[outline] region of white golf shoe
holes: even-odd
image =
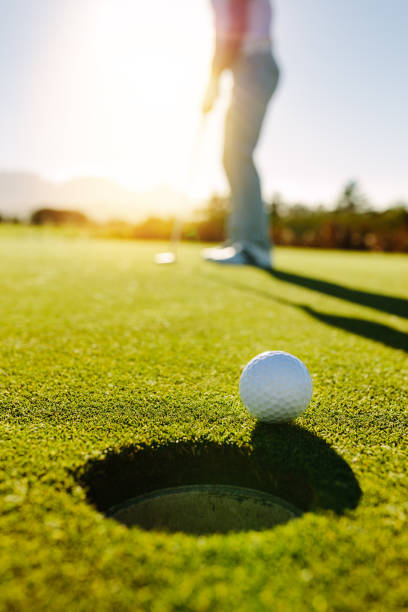
[[[212,262],[227,265],[236,265],[240,266],[245,265],[250,265],[267,270],[272,269],[271,259],[271,255],[269,250],[262,249],[254,245],[242,247],[239,243],[234,245],[204,249],[202,253],[203,258]]]

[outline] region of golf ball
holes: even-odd
[[[250,414],[263,422],[272,423],[288,422],[299,416],[306,408],[310,402],[313,390],[313,385],[311,377],[305,365],[296,357],[284,351],[267,351],[256,356],[247,364],[242,373],[239,383],[240,398]]]

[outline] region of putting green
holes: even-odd
[[[57,231],[0,226],[0,321],[0,610],[39,610],[166,610],[382,611],[402,610],[408,606],[407,404],[408,256],[277,248],[275,275],[254,269],[224,268],[200,261],[198,245],[181,245],[179,264],[159,267],[153,261],[155,253],[166,248],[166,244],[93,240]],[[197,536],[181,531],[175,533],[127,527],[107,514],[109,508],[158,489],[209,484],[256,489],[300,510],[301,516],[275,527]],[[254,355],[268,349],[286,350],[302,359],[313,376],[314,392],[310,407],[293,425],[263,426],[250,417],[239,400],[238,379],[243,367]]]

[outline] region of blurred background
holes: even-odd
[[[0,101],[0,220],[4,222],[78,226],[94,235],[130,238],[168,238],[176,214],[185,217],[184,237],[192,240],[221,241],[228,202],[228,191],[221,164],[224,114],[228,105],[230,79],[224,76],[222,96],[206,127],[193,181],[187,175],[213,48],[212,18],[208,0],[0,0],[0,72],[2,87]],[[371,250],[408,251],[407,109],[408,4],[405,0],[274,0],[275,14],[273,40],[282,75],[279,89],[272,103],[256,156],[263,179],[264,196],[271,218],[271,232],[277,244]]]

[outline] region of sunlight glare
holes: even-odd
[[[159,185],[167,185],[178,190],[186,190],[188,160],[199,121],[201,100],[209,70],[213,41],[211,17],[206,2],[188,3],[183,1],[146,3],[123,0],[118,4],[105,0],[92,5],[93,32],[89,39],[87,54],[92,65],[96,67],[92,78],[93,98],[96,102],[95,112],[104,134],[104,166],[101,170],[103,174],[116,177],[129,188],[147,188]],[[200,161],[200,180],[205,192],[209,174],[216,172],[214,160],[218,146],[209,128],[205,146],[212,149],[211,159]],[[218,131],[214,126],[212,133]]]

